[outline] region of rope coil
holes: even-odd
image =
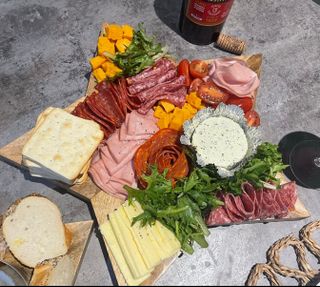
[[[262,274],[265,275],[271,286],[282,286],[276,274],[286,277],[294,278],[299,284],[303,286],[310,282],[315,276],[319,274],[319,271],[312,268],[306,258],[306,249],[312,253],[317,258],[320,264],[320,247],[311,237],[311,233],[320,227],[320,221],[316,221],[308,224],[301,229],[299,233],[300,241],[292,235],[283,238],[277,241],[271,246],[267,252],[267,264],[257,264],[253,266],[246,282],[246,285],[251,286],[257,286],[259,280]],[[295,251],[297,263],[299,269],[283,266],[280,262],[280,252],[287,247],[292,247]]]

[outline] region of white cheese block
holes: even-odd
[[[247,138],[243,129],[238,123],[226,117],[210,117],[202,122],[195,130],[192,137],[192,144],[195,148],[198,154],[206,164],[213,164],[218,167],[229,169],[238,164],[242,160],[244,159],[248,150],[248,143]]]
[[[109,215],[112,228],[118,241],[129,268],[134,279],[137,279],[145,276],[151,272],[148,269],[145,264],[141,254],[139,251],[131,232],[127,227],[122,221],[117,210]]]
[[[126,281],[129,286],[135,286],[139,285],[144,281],[150,276],[150,274],[146,274],[146,275],[140,278],[136,279],[134,279],[132,274],[125,259],[124,255],[115,235],[110,222],[108,220],[107,222],[100,226],[100,230],[104,237],[107,242],[108,246],[109,247],[120,270]]]

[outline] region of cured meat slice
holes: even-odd
[[[211,212],[208,218],[207,217],[207,222],[210,226],[210,223],[214,223],[216,225],[223,225],[227,224],[232,223],[232,221],[229,217],[224,207],[223,206],[214,210],[214,212]]]
[[[137,83],[134,84],[128,87],[128,89],[129,93],[134,95],[143,91],[154,87],[162,83],[167,82],[173,79],[177,76],[177,71],[175,67],[174,68],[168,71],[164,74],[159,76],[153,76],[152,78],[148,78],[148,80],[143,82]]]
[[[180,76],[176,78],[175,77],[172,81],[162,83],[150,89],[144,91],[138,94],[137,95],[138,98],[143,102],[149,101],[161,94],[167,93],[170,92],[174,92],[186,86],[184,84],[185,80],[184,76]]]
[[[189,169],[187,160],[185,155],[181,148],[179,139],[181,134],[178,131],[170,129],[161,129],[141,146],[140,146],[135,155],[134,160],[134,167],[140,186],[146,187],[147,183],[143,181],[142,176],[150,173],[150,165],[155,165],[159,168],[161,173],[164,169],[168,169],[167,179],[172,179],[173,183],[178,179],[187,176]]]
[[[152,77],[159,77],[159,76],[164,74],[169,70],[175,68],[175,64],[170,60],[165,58],[161,58],[156,62],[154,66],[149,68],[145,70],[141,73],[135,76],[127,78],[126,80],[127,80],[128,85],[144,82],[149,78]]]
[[[207,219],[207,225],[217,225],[231,223],[236,223],[248,220],[274,218],[282,218],[288,214],[290,210],[294,208],[297,198],[296,186],[294,182],[290,182],[281,186],[280,189],[275,190],[271,189],[255,189],[250,183],[243,183],[242,188],[243,192],[241,196],[235,196],[231,194],[226,194],[220,195],[220,199],[224,202],[224,206],[214,210],[210,214]]]
[[[177,106],[181,108],[185,104],[187,91],[185,87],[181,87],[180,89],[174,92],[161,93],[148,102],[146,103],[138,109],[138,112],[142,114],[146,114],[159,100],[165,100],[170,102],[176,106]]]

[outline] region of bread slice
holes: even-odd
[[[75,268],[74,264],[69,256],[65,254],[65,256],[43,262],[35,267],[32,278],[28,286],[72,286],[74,282],[72,281],[74,280]]]
[[[38,264],[45,260],[54,258],[66,254],[68,250],[70,242],[70,232],[65,227],[63,223],[61,214],[57,206],[45,197],[35,195],[31,195],[17,202],[9,208],[3,222],[3,232],[4,238],[12,254],[25,266],[33,268]]]
[[[30,139],[25,145],[22,152],[23,162],[26,166],[34,171],[32,172],[41,176],[48,174],[49,179],[53,177],[68,184],[72,184],[78,179],[79,175],[89,161],[104,136],[98,124],[93,121],[83,119],[72,115],[62,109],[54,108],[48,108],[38,119],[37,124]],[[34,172],[40,168],[43,173]]]

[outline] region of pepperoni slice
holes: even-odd
[[[176,180],[187,176],[189,172],[189,168],[187,158],[181,147],[179,142],[180,134],[178,131],[171,129],[161,129],[141,146],[137,151],[134,158],[134,167],[139,184],[141,187],[146,188],[147,184],[141,177],[145,174],[150,174],[150,166],[154,165],[156,166],[161,174],[164,170],[168,170],[167,179],[171,179],[174,185]]]

